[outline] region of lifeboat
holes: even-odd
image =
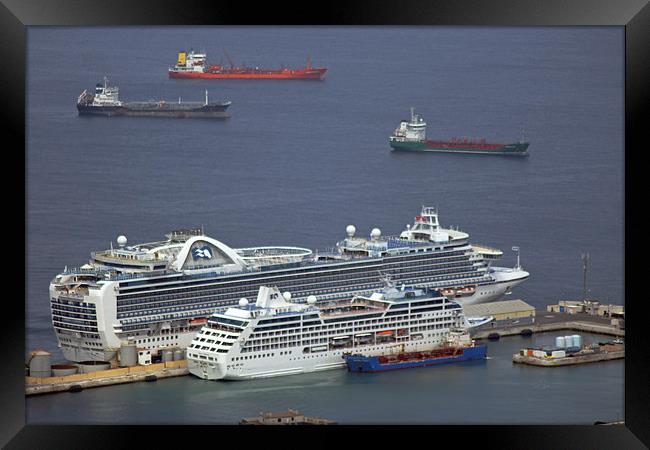
[[[476,289],[475,287],[465,287],[460,289],[455,293],[459,294],[463,296],[467,296],[471,295],[475,293]]]
[[[194,325],[203,324],[207,323],[208,318],[198,318],[194,319],[191,319],[189,322],[190,325]]]

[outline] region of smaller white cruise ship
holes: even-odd
[[[261,286],[255,304],[242,297],[238,305],[212,315],[187,348],[188,367],[191,374],[207,380],[232,379],[251,379],[304,373],[345,367],[345,354],[362,353],[368,356],[390,355],[394,353],[428,350],[450,342],[462,344],[470,341],[465,318],[460,305],[431,288],[399,287],[387,280],[387,287],[368,296],[355,296],[351,299],[316,303],[317,299],[311,295],[305,303],[291,302],[291,293],[282,292],[276,287]]]

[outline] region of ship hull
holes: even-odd
[[[66,360],[76,362],[90,360],[109,361],[115,354],[108,349],[118,347],[120,342],[125,339],[125,336],[115,334],[111,327],[105,327],[105,331],[97,339],[83,338],[72,338],[75,333],[54,329],[58,344]],[[477,286],[475,293],[470,296],[451,299],[463,306],[473,304],[484,303],[500,299],[518,285],[527,279],[530,274],[526,272],[503,268],[499,268],[494,274],[495,282],[490,284]],[[171,335],[173,339],[166,341],[167,345],[183,348],[187,348],[199,329],[195,329],[189,332],[176,332]],[[212,373],[217,369],[213,367],[209,369],[205,365],[196,371],[195,375],[209,379],[216,379],[226,377],[222,374]],[[140,335],[130,336],[137,341],[152,340],[160,339],[160,331],[154,332],[150,330]],[[341,293],[339,299],[359,294],[367,294],[367,290],[353,288]],[[327,364],[318,367],[305,369],[301,367],[300,372],[318,370],[324,370]],[[252,377],[252,375],[235,374],[231,373],[225,378]],[[433,283],[422,282],[421,287],[438,287]],[[398,280],[407,284],[414,284],[412,280]],[[259,374],[254,377],[264,376],[275,376],[271,374]],[[235,304],[237,297],[234,297],[231,304]],[[290,285],[281,288],[291,289]],[[207,370],[210,374],[201,375]],[[313,279],[309,282],[316,283]]]
[[[203,72],[195,72],[189,71],[185,72],[169,71],[169,78],[190,79],[198,78],[203,79],[299,79],[318,80],[322,79],[325,73],[325,70],[312,70],[314,71],[296,72],[273,72],[251,73],[225,73]]]
[[[95,106],[78,104],[77,108],[80,115],[124,116],[145,117],[162,117],[185,118],[227,118],[231,116],[226,110],[229,105],[213,105],[191,108],[176,108],[174,104],[135,106],[129,106],[128,104],[124,106]]]
[[[193,375],[206,380],[249,380],[310,373],[346,368],[345,354],[351,350],[347,349],[330,350],[319,353],[303,355],[301,346],[293,348],[294,353],[282,355],[277,354],[271,358],[263,358],[246,364],[246,369],[241,366],[237,368],[229,364],[227,359],[235,354],[229,354],[214,362],[198,360],[194,358],[188,358],[187,363],[188,371]],[[399,348],[408,347],[409,351],[426,351],[432,344],[426,344],[416,341],[400,344],[394,344],[358,346],[355,349],[363,349],[364,353],[371,355],[381,355],[394,352]],[[442,340],[438,338],[432,340],[434,346],[442,345]]]
[[[55,335],[64,357],[67,361],[109,361],[115,354],[108,349],[119,347],[121,341],[125,339],[124,335],[116,333],[108,320],[101,324],[102,331],[97,339],[74,337],[74,333],[55,328]],[[451,299],[463,306],[489,302],[500,299],[518,285],[526,280],[530,274],[526,272],[500,268],[494,274],[494,283],[477,286],[475,293],[470,296]],[[239,373],[219,374],[215,367],[209,368],[205,366],[196,369],[195,374],[200,377],[209,379],[228,378],[242,378],[275,376],[276,372],[252,375]],[[168,335],[166,344],[173,347],[187,348],[199,329],[195,329],[190,332],[175,332]],[[142,334],[130,336],[142,345],[145,340],[149,342],[158,340],[162,337],[161,331],[148,330]],[[368,292],[360,286],[351,286],[349,290],[341,293],[339,299]],[[300,373],[307,371],[320,370],[325,370],[327,364],[317,367],[300,368]],[[425,287],[436,287],[435,283],[419,283]],[[397,280],[408,285],[413,284],[413,280]],[[237,297],[233,297],[232,304],[235,304]],[[291,286],[283,286],[283,289],[291,289]],[[278,375],[285,374],[279,369]],[[335,361],[324,361],[329,364]]]
[[[434,358],[417,360],[407,360],[394,363],[381,363],[379,357],[357,356],[346,356],[346,363],[349,372],[365,372],[370,373],[383,372],[410,368],[427,367],[449,363],[462,362],[472,360],[486,359],[486,345],[477,346],[464,348],[460,354],[452,356]]]
[[[428,141],[405,141],[391,140],[390,145],[394,151],[429,152],[461,153],[476,154],[508,155],[515,156],[528,156],[527,150],[529,143],[495,144],[489,144],[485,145],[479,144],[465,144],[450,142]]]

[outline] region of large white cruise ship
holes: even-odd
[[[366,356],[388,355],[392,353],[430,350],[455,339],[457,345],[466,343],[470,340],[461,306],[435,290],[389,286],[368,296],[356,296],[351,299],[317,303],[317,298],[311,295],[306,303],[293,303],[289,292],[282,293],[275,287],[261,286],[255,304],[249,304],[247,298],[242,298],[237,307],[231,307],[222,313],[215,313],[197,335],[187,349],[188,370],[194,375],[208,380],[265,378],[340,368],[346,366],[344,355],[360,351]]]
[[[293,293],[295,303],[305,302],[308,296],[313,295],[324,301],[343,299],[355,295],[367,295],[382,288],[381,275],[389,275],[396,283],[444,289],[443,294],[462,304],[495,301],[530,275],[519,267],[511,268],[492,267],[491,262],[503,256],[500,250],[469,244],[469,235],[456,229],[446,229],[439,226],[437,210],[424,206],[416,221],[398,236],[384,236],[379,229],[373,229],[369,238],[355,236],[357,230],[351,225],[346,228],[347,237],[338,243],[334,251],[318,252],[296,247],[257,247],[234,249],[198,230],[179,230],[166,235],[168,240],[129,246],[125,236],[118,237],[116,248],[91,253],[91,261],[78,268],[67,268],[53,279],[49,288],[53,326],[64,357],[70,361],[111,360],[123,342],[130,341],[154,354],[164,347],[186,348],[210,315],[219,309],[234,305],[243,297],[255,297],[261,285],[274,286]]]

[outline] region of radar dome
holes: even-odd
[[[381,232],[380,229],[376,228],[374,228],[371,232],[371,238],[376,239],[377,239],[381,236]]]
[[[317,302],[317,298],[313,295],[311,295],[307,297],[307,303],[312,305],[316,303]]]
[[[127,240],[126,236],[122,235],[121,235],[117,237],[117,241],[118,245],[122,247],[126,245],[127,241]]]
[[[239,301],[239,306],[244,307],[248,305],[248,300],[245,298],[241,298]]]
[[[349,238],[353,237],[356,231],[356,229],[354,225],[348,225],[346,228],[346,232]]]
[[[287,301],[291,300],[291,296],[292,297],[290,292],[286,291],[282,294],[283,296],[283,298]]]

